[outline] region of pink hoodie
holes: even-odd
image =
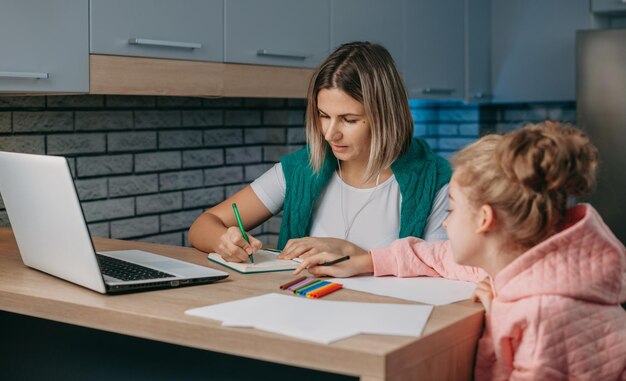
[[[587,204],[581,204],[569,210],[567,227],[526,252],[503,269],[492,281],[494,296],[483,336],[479,341],[475,374],[476,380],[626,380],[626,311],[618,304],[626,302],[626,249],[604,223],[594,208]],[[488,275],[481,269],[458,265],[453,261],[448,241],[427,243],[414,237],[396,241],[390,248],[371,250],[375,276],[394,275],[402,277],[413,276],[440,276],[452,279],[479,281]]]

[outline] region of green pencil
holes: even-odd
[[[246,232],[243,225],[236,203],[233,203],[232,206],[237,222],[243,237],[245,241],[249,243],[250,242]],[[254,263],[254,259],[252,254],[250,254],[249,257],[251,263]]]

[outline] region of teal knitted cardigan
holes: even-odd
[[[415,138],[412,142],[407,151],[394,162],[391,167],[399,186],[402,197],[400,220],[400,228],[399,239],[409,236],[422,237],[435,197],[442,186],[449,182],[451,175],[451,168],[445,159],[433,153],[427,144],[423,140]],[[327,185],[337,167],[337,162],[329,151],[327,152],[325,160],[319,172],[315,174],[309,163],[309,152],[307,147],[282,158],[281,162],[286,181],[286,189],[280,233],[277,247],[282,250],[289,239],[307,237],[310,231],[312,222],[312,212],[319,196]]]

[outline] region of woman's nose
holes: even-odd
[[[336,140],[340,137],[340,131],[339,131],[337,122],[329,119],[328,123],[327,128],[325,132],[325,138],[327,141],[331,141]]]

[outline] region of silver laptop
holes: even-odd
[[[42,271],[101,293],[119,293],[151,289],[157,289],[209,283],[226,278],[228,274],[224,272],[150,253],[137,250],[111,251],[96,253],[88,230],[67,161],[64,157],[0,152],[0,191],[22,259],[25,265]]]

